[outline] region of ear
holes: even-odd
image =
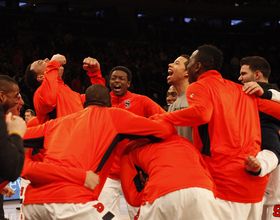
[[[128,81],[127,86],[129,88],[131,84],[131,81]]]
[[[184,76],[185,77],[187,78],[188,76],[188,71],[186,70],[185,69]]]
[[[44,79],[44,74],[40,75],[37,76],[37,81],[42,82]]]
[[[196,63],[196,67],[195,71],[196,73],[200,72],[202,68],[202,64],[199,62]]]
[[[263,74],[258,70],[254,73],[255,79],[256,81],[260,80],[263,76]]]
[[[6,97],[6,95],[4,91],[0,91],[0,102],[3,103],[5,101]]]

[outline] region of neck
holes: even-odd
[[[181,81],[181,83],[177,85],[173,85],[176,89],[178,93],[179,94],[185,91],[186,89],[189,85],[188,79],[187,79],[183,81]]]
[[[92,106],[105,107],[109,107],[110,105],[110,103],[108,103],[97,101],[88,101],[90,102],[85,102],[84,104],[84,108],[89,107],[87,106]]]
[[[268,80],[269,79],[261,78],[258,80],[256,81],[259,82],[269,83]]]

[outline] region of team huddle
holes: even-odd
[[[239,80],[243,85],[235,83],[222,77],[220,72],[223,62],[223,53],[213,45],[202,45],[195,50],[191,56],[183,54],[168,66],[167,83],[171,85],[167,93],[167,111],[151,99],[128,91],[132,80],[132,75],[129,69],[123,66],[116,66],[110,71],[109,78],[110,92],[102,75],[98,61],[90,57],[84,59],[83,67],[93,84],[87,88],[85,94],[80,94],[71,90],[62,80],[66,60],[65,56],[58,54],[49,59],[35,61],[26,68],[25,82],[34,93],[33,100],[36,116],[27,122],[26,132],[22,132],[25,153],[24,164],[20,176],[29,183],[24,188],[24,197],[22,207],[22,218],[27,220],[70,219],[76,220],[81,219],[120,220],[120,194],[124,195],[131,220],[252,220],[270,220],[280,218],[280,203],[278,185],[280,181],[280,172],[278,168],[280,153],[280,94],[276,85],[268,83],[271,68],[263,57],[246,57],[242,59]]]

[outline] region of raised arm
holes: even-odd
[[[83,60],[83,67],[87,72],[87,74],[90,78],[92,84],[100,84],[105,86],[106,83],[104,78],[103,78],[101,73],[100,66],[99,62],[95,59],[90,57],[88,57]]]
[[[41,85],[36,91],[34,95],[33,102],[34,100],[34,105],[37,115],[44,114],[46,114],[52,111],[55,107],[57,103],[58,84],[59,78],[58,74],[60,67],[61,66],[59,62],[55,60],[51,60],[47,65],[47,68],[44,74],[44,79]]]

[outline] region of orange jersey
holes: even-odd
[[[146,146],[137,148],[128,154],[122,156],[121,161],[121,181],[124,194],[126,199],[130,205],[137,207],[143,205],[147,202],[150,204],[156,199],[169,193],[177,190],[194,187],[204,188],[210,190],[215,194],[215,186],[212,178],[200,153],[193,145],[190,141],[178,135],[173,135],[173,136],[163,141],[146,145]],[[148,175],[149,179],[146,183],[144,189],[140,192],[137,191],[136,186],[136,177],[139,173],[134,166],[140,167],[144,173]]]
[[[110,93],[113,107],[121,108],[140,116],[147,117],[147,118],[157,113],[164,113],[166,112],[163,108],[146,96],[132,93],[130,91],[126,91],[128,92],[122,97],[115,96],[113,92]],[[111,170],[109,177],[115,179],[120,179],[120,156],[123,149],[126,145],[128,141],[129,140],[124,140],[118,144],[118,148],[117,149],[116,154]]]
[[[38,150],[38,149],[33,152],[33,148],[29,148],[28,153],[31,159],[35,161],[43,161],[43,154],[44,150],[42,149]],[[28,127],[32,127],[40,125],[40,123],[36,115],[35,117],[34,117],[26,123],[27,128]],[[25,160],[24,163],[25,164],[30,160]]]
[[[25,163],[22,172],[21,176],[29,180],[33,183],[34,181],[34,186],[36,186],[36,181],[37,183],[39,179],[40,180],[38,185],[41,185],[51,183],[57,181],[67,181],[75,183],[83,186],[85,181],[86,176],[86,172],[84,170],[76,168],[70,167],[60,166],[50,163],[46,163],[39,161],[35,161],[31,158],[29,154],[25,153]]]
[[[50,118],[50,114],[53,112],[55,115],[51,117],[54,118],[64,116],[79,111],[83,109],[83,103],[85,100],[85,95],[82,95],[76,92],[72,91],[68,85],[64,84],[63,80],[58,76],[58,73],[60,65],[57,61],[51,61],[47,64],[47,68],[44,74],[45,77],[42,83],[35,92],[34,95],[33,100],[36,113],[38,119],[40,124],[45,122],[50,119]],[[53,111],[57,111],[55,113]]]
[[[189,108],[170,113],[159,115],[157,117],[168,121],[175,125],[182,126],[194,126],[194,144],[204,155],[204,159],[217,186],[217,197],[221,199],[235,202],[248,203],[260,202],[263,197],[265,188],[268,180],[268,176],[263,177],[253,176],[244,170],[244,162],[246,157],[251,155],[256,156],[260,150],[261,142],[261,135],[259,115],[258,110],[259,110],[280,119],[280,113],[279,109],[280,105],[269,100],[264,100],[252,95],[252,96],[245,94],[242,90],[242,86],[231,81],[223,79],[221,75],[217,71],[211,70],[199,76],[197,82],[192,83],[186,90],[186,94],[189,105]]]
[[[56,61],[51,61],[47,64],[47,68],[44,74],[45,77],[42,83],[35,92],[33,99],[35,109],[39,123],[41,124],[47,121],[47,120],[64,116],[74,113],[83,109],[83,104],[85,100],[85,95],[75,92],[67,85],[63,81],[58,75],[60,64]],[[105,80],[102,76],[100,70],[99,70],[94,73],[87,73],[91,78],[92,85],[97,83],[105,85]]]
[[[42,125],[36,127],[28,128],[24,136],[25,142],[37,138],[44,137],[44,144],[45,152],[43,162],[66,167],[72,167],[96,172],[100,177],[100,184],[96,187],[94,191],[89,190],[77,183],[66,181],[57,181],[40,185],[40,179],[36,180],[36,174],[28,187],[26,193],[25,204],[38,203],[84,203],[97,199],[108,175],[111,164],[111,159],[110,155],[118,142],[125,138],[137,138],[142,137],[157,138],[166,138],[174,132],[174,127],[170,123],[156,122],[149,119],[135,115],[122,109],[112,108],[104,108],[95,106],[91,106],[74,114],[49,121]]]
[[[68,181],[79,184],[83,186],[85,181],[86,175],[86,171],[82,169],[61,166],[55,165],[51,163],[47,163],[43,162],[43,157],[45,150],[43,149],[36,149],[33,153],[33,148],[29,148],[28,153],[29,154],[25,153],[25,157],[24,164],[21,176],[36,184],[36,181],[40,180],[40,185],[49,183],[57,181]],[[27,127],[32,127],[40,125],[40,124],[36,116],[26,123]]]
[[[106,86],[105,84],[106,84],[105,80],[102,76],[100,68],[99,70],[95,71],[97,72],[90,73],[92,72],[87,72],[87,74],[90,78],[92,84],[100,84]]]

